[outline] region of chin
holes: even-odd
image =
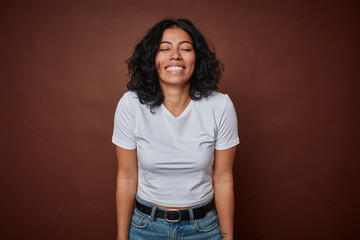
[[[166,80],[162,80],[160,81],[164,84],[171,85],[185,85],[190,83],[189,80],[185,80],[173,79],[170,79]]]

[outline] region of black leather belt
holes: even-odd
[[[190,220],[190,216],[189,211],[188,209],[184,209],[180,210],[176,209],[172,209],[164,210],[156,209],[155,213],[155,217],[162,218],[166,219],[169,222],[177,222],[185,220]],[[210,203],[204,206],[198,208],[194,208],[192,209],[193,211],[194,219],[197,219],[204,218],[206,214],[214,208],[214,201],[213,199]],[[140,211],[148,215],[151,215],[152,209],[152,207],[149,207],[144,205],[140,203],[136,200],[136,208]]]

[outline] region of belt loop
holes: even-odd
[[[155,213],[157,208],[156,206],[153,206],[152,209],[150,217],[151,217],[151,221],[154,221],[155,217]]]
[[[193,223],[194,221],[194,215],[193,210],[194,209],[190,208],[187,210],[189,211],[190,223]]]

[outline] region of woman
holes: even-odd
[[[190,21],[182,19],[165,19],[151,28],[136,47],[133,54],[127,61],[131,79],[128,85],[129,90],[119,101],[115,115],[114,131],[112,140],[116,147],[118,163],[117,190],[116,194],[118,229],[118,240],[132,239],[141,240],[177,239],[198,240],[233,239],[233,219],[234,207],[233,176],[232,172],[235,147],[239,142],[235,109],[228,95],[216,92],[218,82],[221,76],[221,64],[210,49],[204,37]]]

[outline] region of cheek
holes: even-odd
[[[195,62],[196,58],[194,54],[190,59],[190,61],[193,66],[194,68],[195,66],[195,64],[196,60]]]
[[[196,63],[194,58],[191,64],[192,66],[192,71],[194,71]]]
[[[158,55],[156,55],[155,58],[155,64],[156,66],[160,65],[161,61],[161,57]]]
[[[162,64],[164,62],[165,58],[165,56],[158,54],[160,55],[156,55],[155,58],[155,62],[158,66],[158,64]]]
[[[155,60],[155,66],[158,66],[159,64],[159,62],[157,58]]]

